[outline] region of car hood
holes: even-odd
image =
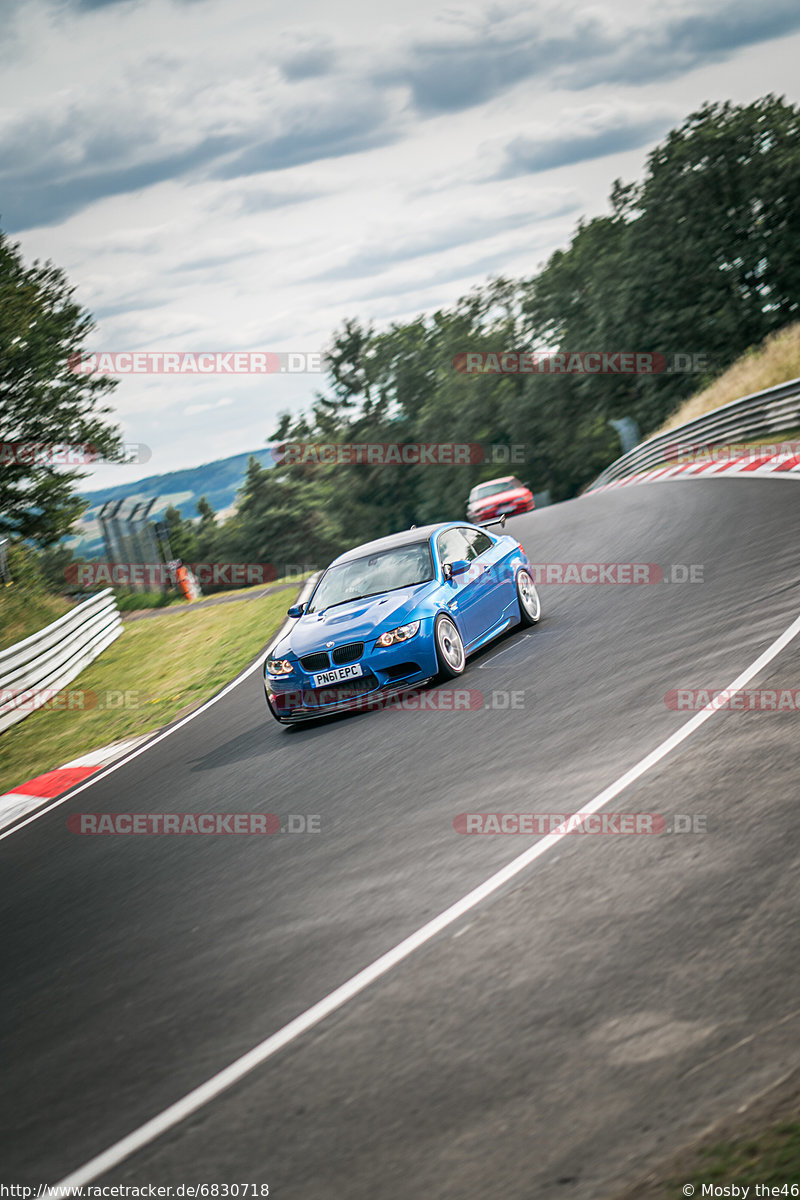
[[[479,499],[470,502],[470,507],[477,509],[493,507],[499,504],[524,497],[528,490],[521,488],[514,488],[509,490],[492,496]]]
[[[313,652],[326,650],[329,640],[339,645],[358,640],[368,641],[382,633],[419,617],[417,610],[422,599],[437,585],[436,580],[337,605],[321,612],[304,615],[293,622],[293,627],[275,649],[274,656],[291,652],[299,657]]]

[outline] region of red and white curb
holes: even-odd
[[[46,773],[17,786],[14,790],[0,795],[0,830],[20,820],[20,829],[35,820],[42,814],[35,811],[79,785],[96,772],[109,768],[108,774],[116,768],[112,765],[130,754],[143,753],[143,744],[151,739],[154,746],[199,716],[227,695],[260,666],[293,622],[287,621],[262,652],[228,684],[208,700],[179,720],[135,738],[113,743],[74,760],[55,770]],[[306,580],[295,603],[306,601],[319,577],[318,573]],[[10,836],[15,830],[9,830],[2,838]]]
[[[45,773],[17,786],[14,790],[0,795],[0,828],[7,826],[17,819],[67,791],[97,771],[115,761],[145,741],[151,734],[114,743],[73,760],[59,768]]]
[[[701,476],[705,477],[732,476],[779,477],[800,479],[800,454],[777,453],[754,458],[750,455],[670,466],[642,472],[592,488],[585,494],[590,495],[633,484]]]

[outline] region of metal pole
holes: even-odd
[[[120,563],[125,563],[126,557],[125,536],[122,527],[122,523],[119,514],[124,503],[124,499],[118,501],[108,519],[109,527],[112,533],[113,546],[112,547],[113,561]]]
[[[155,566],[160,566],[162,561],[161,556],[154,529],[154,522],[151,518],[151,513],[160,498],[156,496],[147,504],[142,517],[142,529],[143,537],[146,543],[149,562]],[[166,592],[167,588],[166,574],[164,572],[158,586],[162,592]]]
[[[141,517],[137,518],[138,511],[144,508],[145,501],[140,501],[133,506],[127,519],[131,549],[131,556],[136,562],[144,565],[146,556],[141,535]],[[143,579],[141,584],[133,584],[135,589],[144,592],[148,590],[148,583]]]
[[[112,538],[108,523],[107,511],[113,502],[108,501],[101,506],[98,512],[97,520],[100,527],[103,539],[107,562],[115,562]]]

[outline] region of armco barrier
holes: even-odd
[[[21,720],[46,702],[48,698],[68,684],[122,632],[122,622],[113,591],[106,589],[80,604],[73,610],[38,632],[0,653],[0,733]]]
[[[613,463],[589,486],[588,491],[633,474],[658,466],[681,451],[699,447],[749,441],[765,436],[769,437],[800,426],[800,379],[796,379],[737,400],[671,430],[655,436],[635,447]]]

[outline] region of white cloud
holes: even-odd
[[[639,0],[467,4],[431,15],[427,0],[406,0],[401,13],[360,0],[342,0],[334,13],[318,0],[297,0],[289,16],[253,0],[227,0],[225,5],[167,0],[28,0],[10,8],[0,76],[0,227],[17,229],[26,257],[50,257],[67,271],[81,301],[99,316],[91,349],[220,349],[320,350],[347,315],[381,323],[450,303],[489,274],[529,274],[568,238],[578,215],[604,212],[612,180],[639,175],[647,152],[666,129],[708,99],[751,100],[771,90],[799,100],[800,11],[794,0],[672,0],[644,7]],[[262,446],[280,410],[308,404],[324,379],[311,376],[256,380],[124,379],[113,397],[128,440],[150,444],[154,457],[139,476]]]
[[[212,411],[217,409],[230,407],[234,402],[231,397],[224,397],[214,402],[188,405],[184,410],[185,415],[196,415],[203,412]]]

